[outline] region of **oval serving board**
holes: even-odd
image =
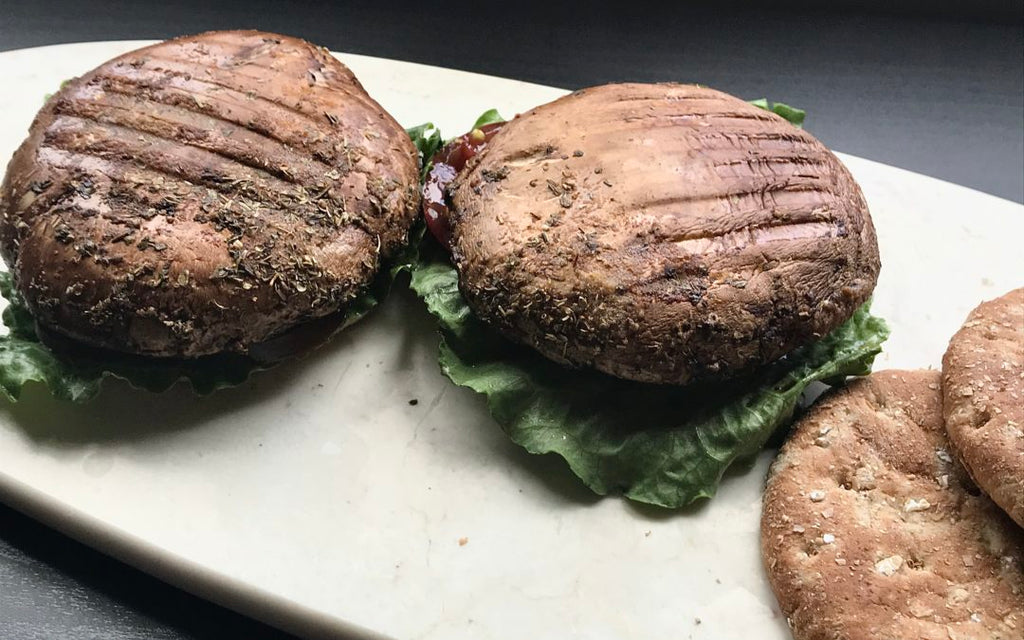
[[[82,407],[59,403],[40,387],[29,388],[18,405],[0,402],[0,500],[174,584],[302,636],[440,640],[678,638],[783,640],[789,634],[765,579],[758,552],[760,497],[770,452],[762,454],[752,469],[730,474],[712,502],[677,514],[590,495],[557,459],[531,456],[506,440],[477,395],[449,384],[438,371],[433,323],[413,296],[398,290],[375,313],[308,358],[258,375],[244,385],[200,400],[182,385],[156,396],[109,382],[98,399]],[[883,267],[873,309],[889,321],[894,332],[875,367],[937,367],[947,340],[975,304],[1024,283],[1024,206],[871,161],[842,155],[867,195],[879,234]],[[431,119],[449,135],[463,132],[485,108],[496,107],[507,117],[563,94],[562,90],[428,66],[340,54],[375,98],[407,127]],[[108,42],[56,46],[0,53],[0,75],[7,89],[0,96],[0,159],[9,159],[43,100],[62,81],[144,42]]]

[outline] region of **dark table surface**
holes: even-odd
[[[998,0],[970,3],[933,1],[731,2],[711,10],[708,3],[599,3],[556,5],[397,2],[354,3],[269,0],[223,3],[171,0],[129,3],[98,0],[1,0],[0,5],[0,50],[76,41],[157,38],[220,28],[257,28],[301,36],[336,50],[444,66],[570,88],[621,80],[674,80],[698,82],[749,98],[765,96],[805,108],[809,113],[807,128],[833,148],[979,189],[1024,203],[1024,39],[1019,2]],[[43,638],[278,638],[281,633],[187,594],[81,545],[0,504],[0,638],[26,639]]]

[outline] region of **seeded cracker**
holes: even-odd
[[[1014,290],[1002,297],[982,304],[972,312],[963,326],[952,338],[943,360],[944,417],[949,438],[963,463],[979,486],[1020,525],[1024,527],[1024,288]]]
[[[884,371],[852,383],[847,388],[818,403],[798,424],[770,471],[762,521],[762,554],[772,587],[797,640],[1021,640],[1024,636],[1024,534],[986,497],[979,494],[949,452],[941,414],[940,373],[932,371]]]

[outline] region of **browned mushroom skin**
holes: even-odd
[[[381,264],[403,244],[418,210],[418,157],[409,136],[365,91],[350,71],[325,50],[298,39],[252,31],[232,31],[180,38],[128,53],[66,84],[42,109],[9,166],[0,197],[0,252],[14,273],[20,290],[39,323],[89,344],[144,355],[190,357],[246,349],[301,322],[337,311],[373,278]]]
[[[677,84],[616,84],[586,89],[537,108],[508,122],[451,185],[453,253],[463,294],[476,314],[512,339],[528,344],[553,360],[643,382],[682,384],[698,379],[719,378],[773,360],[828,333],[849,318],[873,291],[880,265],[875,234],[863,195],[844,165],[816,139],[777,116],[716,90]]]

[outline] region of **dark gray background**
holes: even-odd
[[[808,129],[833,148],[955,182],[1020,202],[1024,201],[1024,33],[1019,0],[992,0],[971,3],[913,0],[776,1],[709,3],[631,1],[615,3],[447,3],[433,2],[347,3],[252,0],[238,4],[180,0],[128,3],[97,0],[45,0],[25,3],[0,0],[0,49],[89,40],[159,38],[217,28],[259,28],[301,36],[336,50],[420,62],[571,88],[618,80],[675,80],[699,82],[750,98],[764,96],[808,109]],[[278,638],[274,631],[167,586],[0,506],[0,638]]]
[[[831,2],[718,2],[715,9],[693,2],[658,3],[639,0],[615,3],[532,3],[496,4],[424,2],[345,3],[249,0],[243,4],[172,0],[130,3],[95,0],[43,0],[6,5],[0,2],[0,49],[85,40],[159,38],[216,28],[256,27],[301,36],[336,50],[433,64],[571,88],[618,80],[675,80],[699,82],[746,97],[767,97],[805,108],[811,114],[807,127],[833,148],[963,184],[1019,202],[1024,201],[1024,63],[1020,0],[971,2],[839,1],[840,10],[826,12],[812,7],[835,5]],[[880,6],[896,5],[903,13],[879,13]],[[949,15],[964,10],[967,16]]]

